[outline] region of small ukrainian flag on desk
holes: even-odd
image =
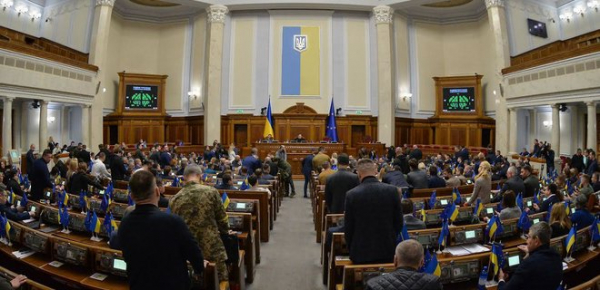
[[[320,31],[319,27],[297,26],[284,26],[282,32],[282,55],[281,94],[285,96],[316,96],[320,95]]]

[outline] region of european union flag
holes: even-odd
[[[23,196],[19,204],[22,207],[26,208],[28,203],[27,193],[25,192],[24,191]]]
[[[59,213],[58,215],[60,219],[60,223],[64,228],[68,228],[69,224],[69,214],[67,209],[66,206],[62,206],[64,207],[59,208]]]
[[[430,209],[434,209],[435,208],[436,200],[436,193],[435,189],[432,193],[431,198],[430,196],[429,207]]]
[[[546,218],[546,222],[549,222],[550,217],[553,206],[552,202],[551,204],[550,202],[547,212],[545,220]]]
[[[539,188],[534,195],[533,198],[533,203],[538,204],[538,206],[540,202],[539,197]]]
[[[109,204],[107,194],[104,194],[101,202],[100,209],[101,212],[106,212],[108,209]]]
[[[173,187],[179,187],[179,178],[177,177],[176,176],[173,180],[173,181],[171,185]]]
[[[516,202],[517,204],[522,211],[524,208],[522,193],[520,193],[517,195]]]
[[[501,268],[501,264],[503,260],[503,249],[502,244],[498,243],[494,243],[492,246],[490,261],[494,266],[494,275],[498,274],[499,269]]]
[[[333,142],[338,142],[337,129],[336,121],[335,116],[335,108],[333,99],[332,97],[329,113],[329,115],[326,126],[326,135],[332,143]]]
[[[135,205],[135,203],[131,196],[131,192],[128,196],[128,205],[131,206]]]
[[[523,233],[524,232],[528,231],[531,225],[530,222],[527,212],[523,210],[520,218],[518,222],[518,227],[522,229]]]
[[[270,136],[274,137],[274,123],[272,117],[272,111],[271,109],[270,96],[267,109],[267,113],[264,128],[263,133],[263,137],[267,137],[268,135],[272,135]]]
[[[419,269],[419,272],[425,272],[425,271],[427,267],[432,258],[430,252],[428,248],[427,247],[424,251],[424,262],[423,266]]]
[[[402,191],[403,197],[404,199],[408,199],[409,197],[409,192],[408,188],[403,188]]]
[[[87,210],[87,206],[86,199],[85,201],[86,196],[83,190],[80,191],[79,200],[79,204],[83,213],[84,212]]]
[[[436,253],[434,252],[432,256],[431,257],[430,261],[426,264],[425,268],[425,272],[439,277],[441,276],[441,268],[438,262]]]
[[[404,241],[410,239],[410,237],[407,231],[407,228],[405,223],[404,222],[402,229],[402,230],[399,236],[400,239],[399,239],[398,243],[402,241]]]
[[[565,245],[567,257],[568,256],[572,253],[571,252],[572,248],[575,243],[576,239],[576,234],[575,225],[573,225],[565,241]]]
[[[460,193],[457,187],[456,186],[453,190],[452,195],[453,200],[455,204],[461,204],[462,202],[461,194]]]
[[[114,224],[114,219],[111,211],[108,213],[107,213],[104,219],[103,225],[105,229],[105,230],[108,234],[110,236],[112,232],[113,232],[115,228],[113,227],[117,224],[115,222]]]

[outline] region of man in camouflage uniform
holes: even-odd
[[[294,197],[296,193],[295,194],[295,189],[292,177],[292,169],[290,164],[286,161],[277,157],[273,158],[273,162],[277,164],[278,170],[281,174],[285,191],[285,196]],[[291,194],[290,194],[289,190],[290,186],[292,190]]]
[[[228,234],[229,230],[228,219],[218,191],[214,188],[200,184],[202,171],[198,165],[188,165],[184,171],[185,185],[170,201],[169,205],[172,213],[178,215],[185,221],[191,232],[198,242],[206,260],[216,263],[218,275],[220,281],[228,281],[228,274],[226,265],[227,255],[224,245],[219,234]]]

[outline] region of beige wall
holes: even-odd
[[[486,60],[490,59],[492,53],[491,38],[492,36],[486,16],[479,21],[456,24],[443,25],[419,22],[415,22],[416,34],[416,53],[418,77],[418,111],[432,113],[435,109],[435,84],[432,78],[438,76],[454,76],[479,74],[484,75],[482,85],[484,89],[485,105],[485,111],[494,111],[495,98],[492,91],[497,90],[497,78],[493,72],[493,65]]]
[[[204,80],[204,74],[205,52],[207,28],[206,23],[206,14],[201,14],[196,18],[194,19],[193,26],[193,33],[192,37],[193,41],[192,45],[190,87],[191,91],[198,93],[197,97],[189,100],[190,110],[201,108],[202,102],[202,98],[205,87]]]
[[[408,27],[408,20],[404,17],[397,14],[394,18],[395,45],[396,75],[396,83],[397,107],[402,110],[406,111],[410,110],[410,106],[411,100],[402,98],[405,95],[412,92],[410,74],[410,61],[409,48],[410,50]]]
[[[255,77],[256,31],[257,18],[252,15],[241,15],[232,19],[231,24],[231,41],[229,73],[229,93],[228,110],[243,109],[255,109]]]
[[[369,19],[358,17],[348,17],[344,19],[345,31],[345,38],[346,56],[345,60],[346,67],[345,72],[346,94],[346,109],[351,110],[370,110],[370,82],[369,63],[370,53],[369,30]]]
[[[183,88],[184,68],[185,35],[188,21],[164,24],[155,24],[125,20],[116,13],[113,13],[111,24],[108,49],[110,56],[107,65],[108,74],[103,86],[107,89],[105,93],[104,104],[105,109],[114,110],[118,93],[118,84],[119,78],[117,73],[124,71],[136,73],[168,75],[167,81],[165,106],[167,110],[183,110],[182,98],[187,95],[187,88]]]

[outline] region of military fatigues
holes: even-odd
[[[292,169],[290,164],[286,161],[282,159],[279,159],[278,166],[280,174],[281,173],[284,184],[285,192],[285,196],[289,196],[290,195],[289,188],[291,187],[292,191],[291,196],[295,196],[295,189],[292,178]]]
[[[204,256],[206,260],[216,263],[219,279],[221,281],[227,281],[228,277],[227,268],[225,262],[227,258],[226,250],[220,237],[220,233],[225,235],[229,230],[228,220],[219,193],[215,188],[194,183],[188,183],[171,199],[169,205],[173,214],[176,214],[183,218],[191,232],[198,242]]]

